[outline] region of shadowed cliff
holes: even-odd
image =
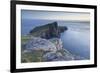
[[[30,31],[30,35],[37,37],[46,38],[44,39],[49,39],[55,37],[59,38],[60,37],[60,33],[61,33],[68,29],[67,27],[63,26],[58,26],[58,23],[56,22],[51,22],[53,23],[49,23],[41,26],[36,27]]]

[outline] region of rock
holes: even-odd
[[[39,37],[47,39],[54,38],[54,37],[59,38],[60,37],[60,33],[65,32],[63,31],[67,30],[67,27],[63,26],[58,26],[58,23],[57,22],[54,22],[40,26],[36,27],[30,31],[30,35],[32,35],[36,37]]]
[[[44,56],[43,54],[43,59],[46,61],[63,61],[74,60],[74,57],[73,56],[68,54],[67,52],[66,55],[64,55],[60,52],[52,53],[53,52],[50,52],[46,53]]]
[[[30,39],[31,40],[26,43],[24,52],[22,54],[26,55],[24,54],[27,53],[25,54],[29,53],[33,54],[31,53],[36,51],[37,52],[39,52],[37,53],[41,55],[40,56],[36,56],[37,54],[36,52],[35,54],[33,53],[35,55],[30,56],[36,58],[38,60],[36,57],[40,57],[40,60],[38,61],[45,61],[43,62],[50,61],[61,61],[74,60],[73,54],[72,56],[68,51],[63,48],[61,39],[57,38],[55,38],[49,39],[49,40],[37,37],[34,37]]]
[[[53,39],[48,39],[56,46],[57,50],[61,50],[63,47],[62,42],[60,38],[51,38]]]
[[[54,44],[52,43],[48,40],[40,38],[33,37],[33,39],[31,39],[28,43],[27,41],[26,47],[25,45],[26,50],[41,50],[45,51],[56,52],[57,50]]]
[[[57,57],[56,53],[50,52],[46,53],[44,56],[43,54],[43,59],[46,61],[53,61],[53,59],[57,58]]]
[[[59,30],[59,33],[61,33],[65,31],[66,30],[67,30],[69,29],[65,26],[58,26]]]

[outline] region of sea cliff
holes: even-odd
[[[29,35],[36,36],[34,37],[39,37],[47,39],[54,38],[54,37],[59,38],[60,37],[60,33],[61,33],[68,29],[67,27],[63,26],[58,26],[58,23],[56,22],[51,22],[53,23],[49,23],[41,26],[36,27],[30,31]]]
[[[31,39],[30,38],[30,42],[29,40],[25,45],[25,48],[22,53],[23,58],[22,56],[22,62],[42,62],[57,61],[64,61],[67,60],[65,61],[69,60],[73,60],[74,58],[72,54],[70,53],[65,49],[63,47],[61,39],[57,38],[53,38],[48,40],[46,39],[34,37]]]

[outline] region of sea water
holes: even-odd
[[[90,57],[90,26],[89,22],[70,22],[65,25],[68,27],[68,31],[67,29],[64,33],[61,34],[61,38],[63,42],[63,47],[69,51],[71,53],[77,56],[84,57],[85,59],[89,59]]]

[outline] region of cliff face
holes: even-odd
[[[42,38],[49,39],[54,37],[59,38],[60,37],[60,33],[65,32],[63,31],[67,30],[67,27],[62,26],[58,26],[57,22],[52,22],[54,23],[50,23],[42,26],[36,27],[30,31],[30,35],[32,35],[36,37],[41,37]]]
[[[64,61],[73,60],[74,59],[73,55],[70,54],[67,50],[63,48],[61,39],[57,38],[53,38],[48,40],[46,39],[34,37],[31,39],[29,39],[31,40],[27,42],[25,46],[25,49],[22,53],[22,62],[41,62],[56,61]]]
[[[34,51],[34,50],[38,51],[39,50],[45,51],[56,52],[57,50],[54,44],[48,40],[42,38],[32,37],[34,38],[30,39],[31,40],[27,42],[25,46],[26,50]]]

